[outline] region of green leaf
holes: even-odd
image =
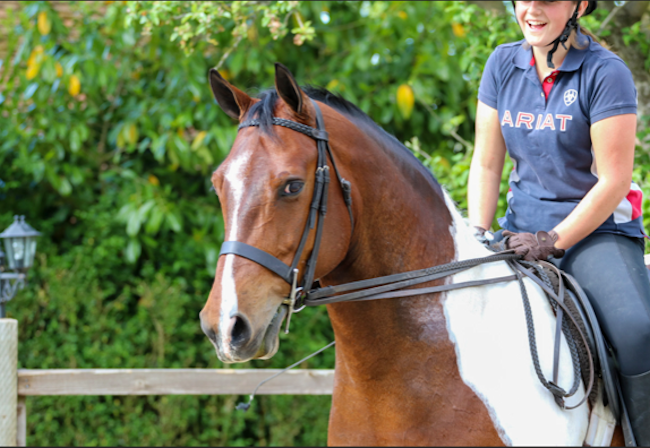
[[[30,99],[36,91],[38,87],[38,83],[34,82],[34,83],[29,84],[25,90],[23,95],[23,99],[26,100]]]
[[[154,207],[151,211],[150,215],[145,225],[145,231],[149,234],[154,234],[158,232],[162,223],[163,219],[165,215],[163,211],[160,207]]]
[[[155,201],[152,199],[147,201],[139,207],[138,212],[140,216],[141,221],[145,220],[148,213],[155,205]]]
[[[57,187],[57,189],[62,196],[66,196],[70,195],[72,191],[72,187],[69,181],[66,177],[60,175],[59,179],[60,181]]]
[[[129,263],[135,263],[141,255],[141,245],[139,241],[135,238],[131,238],[125,250],[125,254],[126,258]]]
[[[137,210],[133,210],[128,214],[127,227],[126,231],[128,235],[132,237],[136,236],[139,232],[142,221],[141,215]]]
[[[70,148],[73,153],[75,153],[80,149],[81,143],[81,138],[77,129],[78,128],[73,128],[70,132]]]
[[[168,211],[166,215],[165,216],[167,225],[175,232],[177,233],[181,231],[182,229],[181,222],[178,216],[172,211]]]

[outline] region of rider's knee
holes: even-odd
[[[625,329],[626,336],[624,342],[620,341],[618,349],[619,355],[619,362],[622,372],[629,375],[642,373],[650,370],[650,316],[639,316],[626,322]]]

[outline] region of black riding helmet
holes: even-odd
[[[567,23],[564,30],[561,35],[548,45],[553,45],[553,48],[548,52],[547,59],[547,66],[550,68],[555,68],[552,59],[553,54],[555,53],[560,43],[566,50],[565,42],[568,40],[572,30],[578,28],[577,16],[581,1],[578,1],[576,8],[572,16]],[[589,15],[592,12],[597,8],[597,1],[588,1],[588,5],[583,16]],[[513,9],[514,11],[516,1],[512,0]]]

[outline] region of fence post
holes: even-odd
[[[15,446],[17,441],[17,357],[18,323],[16,319],[0,318],[0,446]]]
[[[26,408],[26,396],[18,396],[17,417],[17,426],[16,447],[26,447]]]

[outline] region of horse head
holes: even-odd
[[[212,176],[212,182],[220,201],[225,223],[225,241],[237,241],[270,254],[286,264],[291,266],[307,222],[314,188],[317,159],[316,140],[293,130],[265,123],[265,117],[273,116],[316,127],[316,112],[313,103],[298,85],[289,70],[280,64],[276,64],[275,91],[267,92],[259,99],[253,98],[230,84],[214,69],[209,72],[210,85],[216,101],[229,116],[242,122],[259,118],[261,125],[240,128],[229,155]],[[284,279],[260,264],[231,253],[220,256],[212,289],[200,316],[202,329],[213,343],[222,362],[243,362],[252,359],[269,359],[278,349],[280,327],[288,308],[282,304],[289,294],[290,286]],[[336,268],[345,256],[351,232],[347,209],[338,186],[331,183],[327,218],[322,237],[322,247],[317,260],[316,279]],[[308,257],[314,245],[314,232],[310,232],[296,266],[302,275]],[[334,112],[322,104],[321,108],[327,121]]]

